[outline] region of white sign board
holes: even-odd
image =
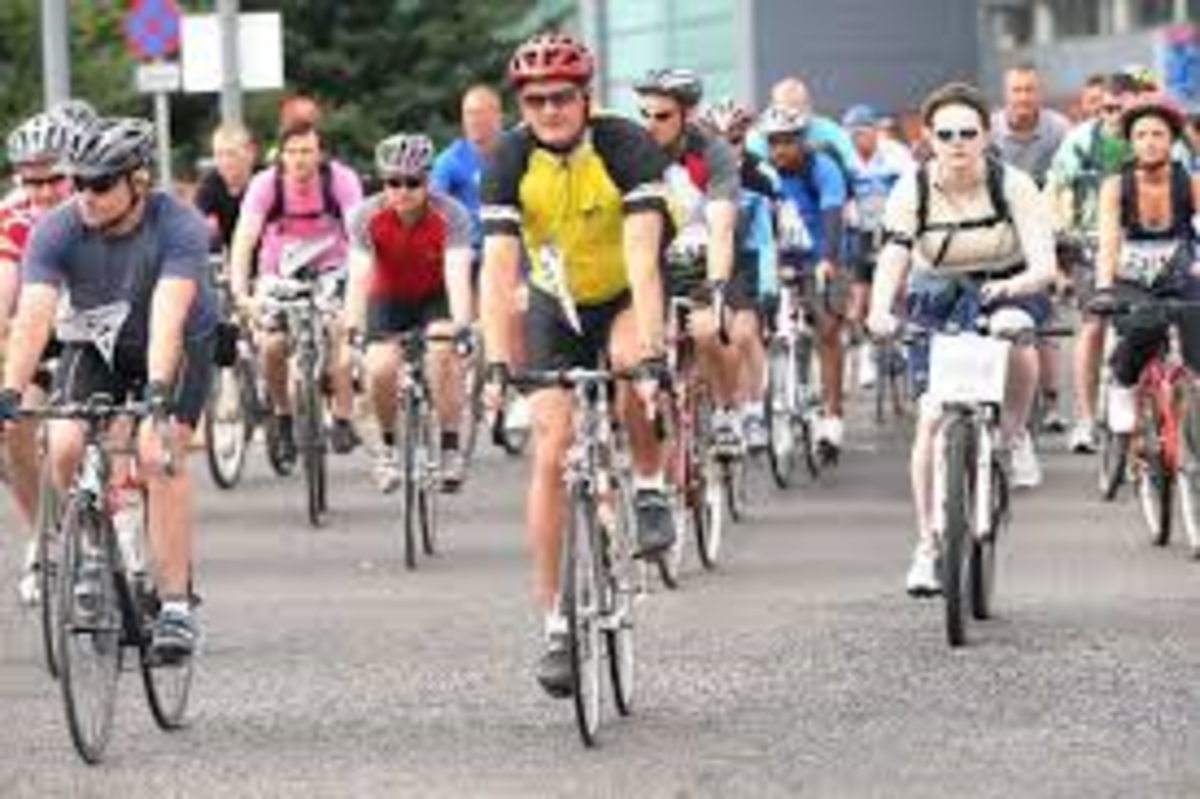
[[[278,89],[284,86],[283,43],[281,15],[275,11],[239,14],[239,47],[238,51],[241,85],[244,90]],[[222,58],[220,22],[216,15],[187,15],[182,18],[181,47],[184,92],[191,93],[220,92],[222,84]]]
[[[161,93],[173,93],[180,89],[182,71],[179,64],[175,62],[157,61],[137,64],[135,75],[135,81],[138,92],[146,94]]]

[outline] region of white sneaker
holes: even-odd
[[[1035,488],[1042,483],[1042,472],[1032,439],[1027,431],[1022,431],[1017,438],[1013,441],[1011,454],[1012,476],[1012,484],[1014,488]]]
[[[396,490],[402,482],[403,473],[398,452],[395,447],[382,447],[376,456],[373,471],[373,476],[377,487],[383,494],[388,494]]]
[[[1097,451],[1095,422],[1090,419],[1078,419],[1072,428],[1069,439],[1069,451],[1079,454],[1093,454]]]
[[[765,411],[761,402],[748,405],[744,410],[742,415],[744,439],[748,448],[753,451],[760,451],[766,448],[769,442],[768,434],[765,417]]]
[[[25,560],[17,588],[19,601],[23,606],[30,607],[37,606],[41,600],[41,587],[36,542],[28,542]]]
[[[941,593],[941,586],[938,571],[938,555],[934,548],[922,543],[917,546],[913,553],[912,559],[906,580],[906,590],[909,595],[915,597],[932,597]]]
[[[506,429],[523,433],[529,430],[531,425],[531,414],[528,398],[522,395],[515,395],[508,403],[504,413],[504,421]]]
[[[859,361],[859,385],[862,390],[873,388],[878,377],[877,360],[877,352],[875,347],[868,343],[863,343],[858,347]]]
[[[1134,388],[1110,384],[1107,390],[1107,422],[1110,431],[1115,434],[1125,434],[1132,433],[1136,426],[1136,400]]]
[[[842,448],[844,437],[844,425],[841,417],[822,414],[818,419],[814,437],[817,443],[825,445],[838,451]]]

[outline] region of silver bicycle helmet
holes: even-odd
[[[669,68],[652,70],[634,84],[634,91],[639,94],[654,94],[667,96],[676,100],[682,105],[689,108],[698,104],[703,95],[703,81],[697,73],[689,69]]]
[[[42,112],[28,119],[13,131],[7,138],[7,156],[10,163],[14,166],[45,163],[57,163],[65,160],[70,142],[70,129],[61,123],[50,113]]]
[[[72,98],[58,103],[49,110],[49,114],[62,125],[70,131],[91,126],[97,122],[100,118],[94,107],[85,100]]]
[[[429,171],[433,162],[434,146],[429,137],[423,134],[399,133],[381,141],[377,146],[375,152],[376,168],[380,175],[385,177],[404,175],[422,175]]]
[[[73,133],[70,154],[71,165],[75,174],[82,177],[96,177],[130,172],[148,165],[153,155],[155,140],[153,125],[146,120],[129,117],[101,118],[93,125],[78,129]]]
[[[758,122],[758,128],[760,133],[765,136],[792,134],[799,135],[805,131],[808,123],[807,115],[800,111],[783,106],[775,105],[766,109],[760,116]]]

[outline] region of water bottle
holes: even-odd
[[[145,521],[145,504],[142,490],[134,485],[127,484],[116,488],[113,494],[112,519],[125,568],[131,574],[142,574],[145,567],[141,544],[142,529]]]

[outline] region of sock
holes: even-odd
[[[665,479],[663,471],[660,470],[652,475],[647,476],[645,475],[635,474],[633,482],[635,491],[649,490],[660,491],[665,491]]]
[[[190,602],[186,599],[171,598],[162,600],[161,611],[163,615],[190,615],[191,611]]]
[[[394,430],[381,430],[381,440],[384,446],[390,448],[394,448],[396,445],[396,434]]]
[[[546,612],[543,619],[544,627],[544,633],[547,638],[557,635],[561,635],[567,633],[567,620],[557,608]]]
[[[441,433],[441,446],[444,451],[457,451],[459,444],[459,434],[457,430],[446,430]]]

